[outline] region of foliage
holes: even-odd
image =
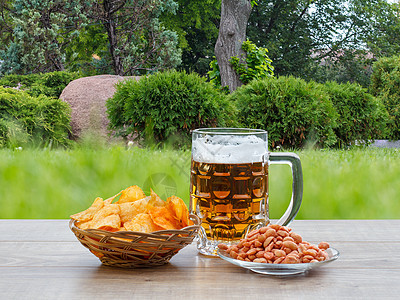
[[[164,14],[159,18],[167,28],[176,32],[179,37],[179,46],[182,50],[182,64],[180,67],[184,69],[188,72],[196,72],[202,75],[206,75],[211,61],[214,54],[215,43],[218,36],[218,27],[221,10],[221,0],[176,0],[178,7],[176,15]]]
[[[109,0],[103,1],[97,0],[51,1],[37,0],[33,1],[23,0],[0,2],[0,5],[0,35],[0,39],[7,43],[0,45],[0,59],[5,61],[2,72],[4,74],[12,73],[23,74],[40,72],[61,71],[69,67],[73,70],[79,70],[82,66],[84,74],[114,73],[120,75],[137,75],[177,66],[181,60],[181,50],[177,47],[178,38],[176,33],[166,29],[159,20],[161,15],[165,13],[175,13],[177,6],[173,0],[143,0],[139,1]],[[14,42],[19,47],[11,47],[10,40]]]
[[[172,0],[144,0],[140,1],[128,0],[108,0],[102,1],[98,0],[94,0],[93,6],[88,9],[86,13],[96,22],[100,22],[103,26],[108,38],[108,46],[110,53],[111,63],[115,74],[120,75],[138,75],[151,73],[156,71],[174,67],[180,64],[181,60],[181,51],[178,47],[178,37],[176,33],[165,28],[160,21],[160,17],[162,13],[170,13],[175,14],[178,5]]]
[[[73,37],[74,30],[78,28],[79,24],[86,21],[85,16],[81,14],[84,5],[82,0],[66,1],[50,1],[38,0],[34,1],[22,0],[16,0],[8,4],[8,10],[10,14],[9,20],[11,24],[13,40],[19,46],[20,64],[24,68],[18,69],[19,73],[59,71],[64,70],[63,54],[68,43]],[[9,70],[6,73],[14,72],[18,70]]]
[[[110,52],[108,46],[108,37],[103,25],[96,23],[91,23],[82,26],[75,38],[71,40],[68,46],[65,50],[65,54],[68,70],[77,72],[78,71],[86,76],[105,74],[112,74],[114,71],[111,62]]]
[[[400,56],[391,56],[393,57],[380,58],[373,66],[373,71],[371,79],[371,92],[375,95],[381,98],[389,114],[388,129],[388,138],[398,140],[400,139]]]
[[[371,57],[377,57],[384,55],[398,53],[400,45],[400,32],[399,3],[390,4],[385,0],[371,0],[365,1],[355,0],[345,1],[323,0],[316,1],[302,0],[280,0],[276,1],[260,0],[257,6],[254,6],[247,29],[248,38],[269,49],[269,56],[273,60],[276,75],[291,75],[307,79],[325,80],[333,78],[323,72],[329,71],[339,77],[341,71],[346,70],[346,77],[341,80],[357,81],[365,86],[368,84],[364,75],[360,76],[357,72],[351,72],[355,69],[363,70],[359,67],[366,65],[368,70],[371,66]],[[316,66],[329,62],[329,69],[323,68],[316,71]]]
[[[17,43],[11,42],[4,50],[0,50],[0,76],[19,72],[23,69],[23,65],[21,64],[20,57],[20,47]]]
[[[239,76],[240,79],[243,84],[247,84],[254,79],[261,79],[273,76],[274,74],[273,72],[274,68],[271,63],[273,61],[267,56],[268,49],[264,48],[258,47],[250,41],[248,40],[242,43],[242,48],[246,54],[245,63],[242,64],[243,58],[239,58],[235,56],[230,59],[230,63],[231,63],[235,71]],[[219,67],[216,58],[210,62],[210,70],[208,74],[210,81],[220,88],[221,85],[221,77]]]
[[[334,145],[336,141],[334,130],[336,126],[337,114],[329,97],[320,85],[313,82],[307,82],[298,78],[282,76],[276,79],[272,78],[261,80],[254,80],[247,85],[240,88],[229,97],[230,100],[236,102],[238,114],[238,119],[245,127],[267,129],[269,142],[272,147],[280,146],[286,148],[299,148],[309,144],[316,145],[322,147],[328,147]]]
[[[327,81],[334,81],[341,83],[351,82],[360,84],[362,87],[367,88],[370,84],[370,79],[372,72],[372,65],[374,58],[369,54],[365,54],[365,50],[344,50],[340,56],[340,59],[334,60],[328,60],[321,62],[321,64],[310,67],[310,71],[314,71],[312,77],[315,81],[323,83]]]
[[[0,86],[9,87],[15,87],[24,90],[32,96],[37,97],[42,94],[49,97],[53,97],[58,98],[63,90],[68,84],[71,81],[76,79],[80,77],[80,74],[76,72],[57,71],[43,74],[35,73],[37,74],[19,75],[11,74],[0,78]]]
[[[257,79],[257,80],[273,76],[275,74],[273,72],[274,68],[272,65],[272,60],[267,56],[268,49],[260,47],[258,47],[250,41],[248,40],[243,42],[242,47],[246,54],[245,63],[242,63],[243,58],[239,58],[235,56],[231,58],[230,62],[238,75],[243,84],[248,84],[252,79]]]
[[[32,85],[30,92],[33,96],[38,96],[41,94],[51,97],[59,98],[59,97],[66,86],[72,81],[80,77],[80,74],[76,72],[71,72],[62,71],[58,72],[53,72],[41,74],[39,81]]]
[[[187,144],[190,139],[191,130],[201,127],[214,127],[218,125],[226,125],[230,117],[229,114],[232,110],[222,94],[215,89],[212,84],[205,81],[205,79],[193,73],[189,75],[185,72],[168,71],[157,73],[147,77],[143,77],[138,81],[125,81],[118,84],[116,93],[107,102],[107,110],[110,121],[110,128],[125,137],[131,134],[137,134],[139,138],[144,138],[147,145],[149,141],[164,142],[174,138],[175,145]]]
[[[334,129],[337,139],[337,146],[341,148],[354,145],[356,141],[363,142],[368,145],[373,139],[381,138],[385,135],[386,125],[386,121],[388,117],[386,110],[381,101],[370,94],[363,88],[360,85],[348,83],[344,84],[339,84],[335,82],[326,82],[323,87],[325,91],[329,96],[335,107],[339,115],[339,119],[338,126]]]
[[[221,87],[221,77],[219,68],[218,63],[214,55],[214,59],[210,62],[210,71],[207,72],[210,82],[212,83],[217,87]]]
[[[29,89],[32,85],[39,81],[41,75],[38,73],[34,74],[20,75],[14,74],[6,75],[0,78],[0,85],[4,87],[12,87],[21,89],[25,90]]]
[[[51,98],[41,95],[38,97],[33,97],[22,91],[10,88],[6,88],[0,87],[0,147],[13,147],[26,146],[31,144],[61,146],[65,146],[69,144],[68,137],[70,117],[69,115],[70,111],[69,105],[58,99]]]

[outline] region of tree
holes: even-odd
[[[323,0],[259,0],[257,5],[249,19],[248,30],[249,39],[258,42],[259,46],[268,48],[270,57],[273,61],[276,75],[293,75],[307,79],[314,79],[316,75],[321,76],[319,65],[328,63],[330,71],[336,68],[338,75],[342,69],[348,70],[350,75],[353,69],[363,70],[353,64],[363,65],[370,70],[371,56],[378,56],[399,51],[400,43],[400,22],[398,4],[390,4],[385,0],[351,0],[345,1]],[[327,72],[324,76],[325,80],[332,74]]]
[[[177,34],[170,30],[166,30],[159,19],[163,13],[175,13],[177,6],[173,0],[74,0],[70,1],[58,0],[47,1],[43,0],[0,0],[0,37],[3,44],[0,44],[0,59],[8,61],[1,66],[9,68],[1,72],[13,72],[17,71],[21,73],[58,71],[70,66],[75,70],[83,67],[87,73],[114,73],[120,75],[133,75],[144,74],[158,70],[179,65],[181,58],[181,51],[177,48],[178,41]]]
[[[179,46],[182,50],[182,66],[187,72],[194,71],[204,76],[208,72],[210,63],[213,60],[215,43],[218,36],[218,27],[220,19],[221,5],[221,0],[176,0],[178,6],[177,15],[165,14],[161,17],[161,21],[165,24],[166,28],[175,31],[179,36]]]
[[[7,16],[3,15],[1,19],[1,24],[8,23],[5,25],[12,29],[12,36],[8,39],[13,41],[16,46],[9,45],[7,50],[9,54],[14,50],[12,58],[19,57],[21,69],[24,72],[40,72],[59,71],[64,69],[63,54],[64,49],[71,39],[71,35],[78,26],[78,24],[85,21],[84,16],[80,13],[83,9],[83,1],[78,0],[70,1],[53,0],[53,1],[38,0],[34,1],[22,0],[17,0],[13,1],[3,1],[2,6],[3,12],[7,11]]]
[[[246,39],[246,27],[251,11],[251,0],[222,0],[221,5],[221,17],[218,38],[215,47],[215,55],[217,59],[221,77],[221,86],[228,86],[231,92],[237,89],[241,84],[238,74],[234,71],[233,67],[229,61],[234,56],[242,58],[246,56],[242,48],[242,44]]]
[[[162,69],[176,66],[180,64],[181,58],[181,51],[177,48],[178,40],[177,34],[171,30],[166,30],[159,20],[160,16],[163,12],[175,13],[178,5],[172,0],[95,0],[93,6],[87,12],[89,18],[101,22],[107,34],[109,51],[114,71],[116,75],[133,75],[144,74]]]
[[[12,37],[13,27],[11,26],[12,22],[10,12],[12,5],[12,1],[6,0],[0,0],[0,39],[2,43],[7,45],[12,41]]]

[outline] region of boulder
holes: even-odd
[[[116,90],[115,85],[122,80],[131,79],[137,80],[141,77],[132,76],[122,77],[124,76],[110,75],[98,75],[96,76],[84,77],[72,81],[68,84],[60,95],[60,99],[68,103],[71,107],[71,120],[72,138],[76,139],[83,136],[86,133],[92,133],[104,137],[108,137],[108,132],[107,127],[109,123],[106,112],[106,101],[113,96]]]

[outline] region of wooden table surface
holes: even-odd
[[[183,249],[166,265],[150,269],[118,269],[102,266],[99,260],[78,242],[68,226],[68,220],[0,220],[0,299],[183,299],[266,299],[270,298],[291,299],[335,299],[348,298],[371,299],[398,299],[400,295],[400,220],[353,220],[295,221],[289,226],[297,233],[301,234],[305,240],[312,242],[326,241],[341,252],[339,259],[320,268],[314,269],[305,274],[281,277],[256,274],[251,271],[235,266],[221,259],[208,257],[198,254],[194,244]]]

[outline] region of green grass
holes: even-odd
[[[87,208],[97,196],[108,198],[124,188],[134,184],[141,186],[148,194],[150,186],[163,198],[174,193],[189,202],[189,182],[190,152],[146,150],[135,148],[131,149],[115,146],[108,149],[104,147],[79,148],[72,150],[41,150],[25,149],[21,151],[0,149],[0,218],[68,218],[69,215]],[[311,150],[297,152],[302,160],[304,179],[304,189],[303,202],[296,219],[333,219],[400,218],[400,151],[387,149],[359,149],[346,151],[331,150],[327,151]],[[270,170],[270,214],[272,219],[279,218],[289,204],[291,183],[290,170],[288,166],[271,165]]]

